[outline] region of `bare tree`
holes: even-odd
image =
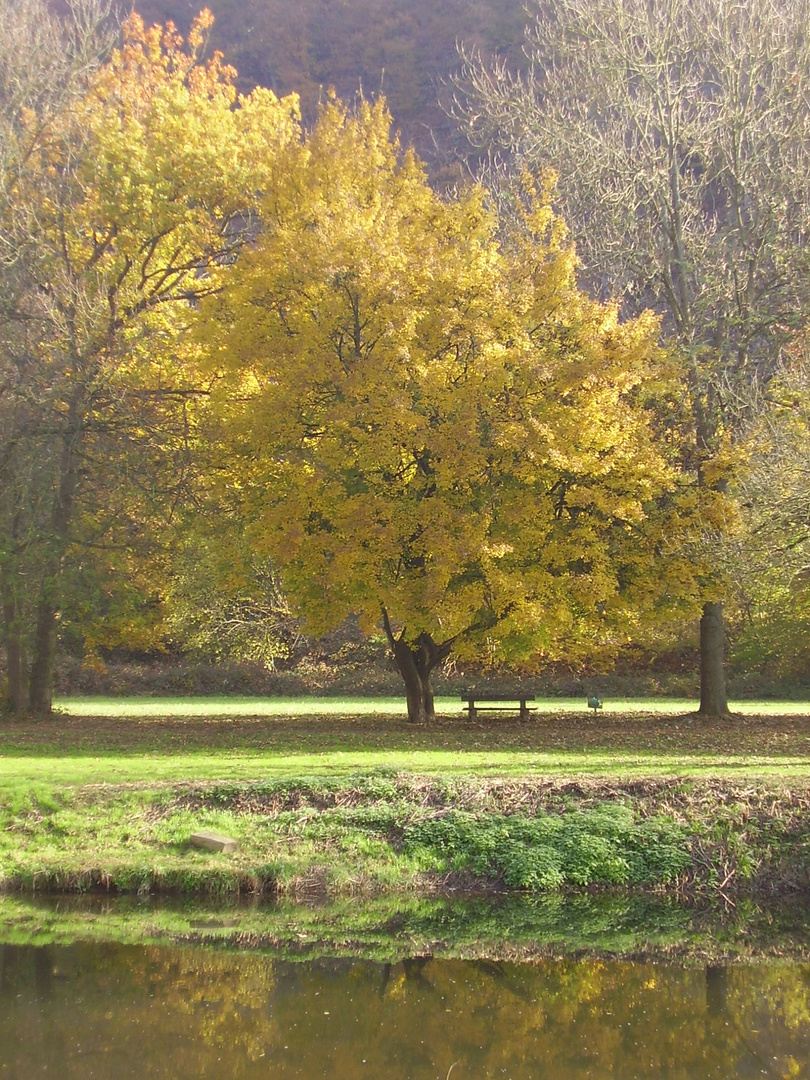
[[[10,206],[22,214],[27,208],[17,204],[15,185],[20,170],[39,145],[49,125],[70,103],[82,80],[99,65],[117,36],[118,28],[110,0],[68,0],[65,18],[58,18],[45,0],[0,0],[0,200],[7,211]],[[4,263],[17,260],[21,254],[20,248],[11,244],[13,230],[5,228],[0,236],[0,259]]]
[[[456,82],[455,112],[468,142],[489,166],[506,163],[508,174],[552,165],[560,176],[560,200],[590,284],[623,299],[629,308],[655,307],[685,358],[694,425],[694,447],[686,462],[702,485],[722,489],[728,479],[717,467],[718,451],[750,418],[752,406],[777,369],[782,351],[810,312],[808,245],[810,228],[810,2],[804,0],[559,0],[553,6],[542,2],[525,44],[530,66],[526,75],[512,74],[500,63],[488,65],[476,54],[466,54]],[[728,712],[724,677],[723,582],[717,576],[707,587],[701,622],[701,714]]]
[[[806,593],[810,579],[810,343],[805,339],[799,342],[784,370],[773,380],[767,399],[747,435],[748,450],[744,471],[738,482],[746,528],[742,532],[742,549],[736,558],[726,557],[739,580],[741,592],[766,600],[768,590],[781,587],[782,594],[788,597]]]

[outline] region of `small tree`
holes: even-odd
[[[480,189],[445,203],[429,190],[417,161],[391,141],[385,107],[362,104],[354,116],[332,101],[303,145],[292,147],[263,210],[263,229],[254,248],[243,253],[229,289],[202,305],[202,325],[217,382],[212,413],[223,448],[222,492],[248,519],[255,549],[281,569],[285,588],[317,635],[355,613],[369,630],[382,622],[405,685],[410,719],[419,723],[434,716],[431,672],[452,651],[480,653],[489,637],[504,656],[577,656],[623,639],[641,615],[669,602],[661,555],[678,526],[674,509],[657,510],[656,498],[675,488],[675,477],[656,443],[646,399],[661,368],[656,321],[647,316],[619,325],[615,307],[591,303],[575,285],[575,258],[550,207],[552,178],[539,193],[525,180],[520,227],[503,243]]]
[[[694,452],[685,459],[703,486],[723,490],[730,473],[716,465],[750,413],[750,404],[778,367],[781,350],[810,312],[807,245],[810,210],[807,181],[810,170],[810,38],[806,35],[810,9],[804,0],[756,0],[743,4],[714,0],[561,0],[553,5],[541,4],[526,46],[531,65],[527,75],[512,75],[501,65],[488,66],[469,55],[458,78],[457,112],[465,135],[477,151],[505,152],[515,171],[551,163],[560,171],[561,206],[574,235],[588,280],[637,309],[650,305],[659,311],[687,361],[694,430]],[[723,579],[717,576],[705,586],[701,634],[701,713],[720,714],[728,712],[723,671]]]

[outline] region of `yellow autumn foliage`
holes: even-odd
[[[453,641],[457,650],[478,651],[486,637],[506,656],[574,656],[626,638],[645,618],[678,605],[666,580],[671,566],[688,605],[696,588],[683,561],[674,562],[666,542],[687,526],[671,506],[678,476],[653,428],[652,388],[666,378],[654,317],[620,322],[615,306],[592,302],[576,284],[576,257],[553,210],[554,176],[525,180],[525,206],[507,236],[478,186],[445,200],[429,189],[420,163],[393,140],[384,103],[361,102],[353,112],[333,98],[327,101],[312,132],[283,148],[260,212],[261,228],[224,289],[201,306],[199,336],[213,386],[210,438],[222,448],[220,491],[246,517],[253,546],[282,570],[285,587],[315,634],[355,613],[371,628],[385,612],[404,640]]]
[[[297,98],[279,100],[267,90],[238,99],[231,72],[216,55],[205,61],[200,54],[210,15],[205,12],[194,24],[186,45],[171,27],[147,29],[135,14],[125,22],[122,44],[105,62],[76,74],[67,105],[44,94],[15,117],[13,170],[5,172],[0,224],[6,250],[15,253],[3,263],[0,363],[3,381],[0,546],[7,635],[16,660],[8,665],[13,707],[50,711],[57,625],[67,608],[80,621],[90,646],[126,639],[142,644],[152,625],[162,566],[155,558],[156,537],[166,528],[189,484],[199,390],[197,346],[186,333],[194,305],[203,294],[217,289],[248,233],[277,154],[299,135]],[[133,579],[154,579],[141,605],[146,617],[132,614]]]

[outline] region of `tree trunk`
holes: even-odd
[[[23,714],[27,711],[29,706],[28,689],[26,675],[26,655],[24,647],[18,636],[7,638],[6,650],[7,658],[8,704],[11,712],[18,715]]]
[[[7,678],[8,686],[8,707],[12,713],[20,714],[28,710],[28,689],[26,675],[26,653],[23,628],[17,600],[5,578],[2,582],[2,595]]]
[[[35,714],[48,715],[52,710],[53,688],[57,635],[57,623],[60,606],[60,583],[63,561],[69,542],[69,534],[79,477],[78,468],[78,454],[82,439],[82,417],[83,399],[87,388],[80,386],[71,402],[60,457],[59,485],[53,510],[50,553],[45,562],[40,594],[36,607],[36,624],[33,641],[33,656],[30,674],[29,689],[30,708]]]
[[[412,645],[405,640],[405,630],[395,639],[387,613],[383,608],[383,619],[386,632],[397,666],[405,684],[409,720],[414,723],[424,723],[435,719],[434,694],[431,682],[432,671],[451,653],[452,641],[436,644],[428,633],[422,633]]]
[[[37,611],[37,621],[34,640],[34,657],[31,667],[29,685],[29,699],[31,711],[38,715],[47,715],[51,713],[53,701],[53,685],[56,643],[57,611],[47,594],[40,599]]]
[[[707,716],[724,716],[729,714],[725,682],[724,659],[724,634],[723,607],[721,603],[705,603],[700,622],[700,665],[701,681],[699,714]]]
[[[414,723],[424,723],[435,719],[434,697],[430,679],[432,667],[425,664],[424,658],[420,656],[421,649],[412,647],[402,640],[397,640],[393,646],[394,657],[398,668],[405,684],[408,713],[409,720]]]

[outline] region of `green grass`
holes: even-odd
[[[0,726],[0,796],[29,787],[66,787],[106,784],[161,785],[194,781],[278,779],[307,775],[348,776],[385,769],[432,775],[525,777],[579,775],[601,777],[693,776],[780,777],[791,780],[810,776],[810,719],[805,715],[758,715],[719,722],[676,713],[537,713],[526,723],[507,713],[484,716],[471,723],[465,715],[445,716],[430,725],[414,726],[400,716],[356,712],[326,715],[315,712],[258,713],[255,699],[228,700],[235,712],[222,714],[221,698],[191,705],[187,701],[171,702],[122,699],[106,715],[62,713],[44,721],[8,721]]]
[[[638,781],[532,778],[401,774],[390,768],[370,774],[270,778],[251,784],[235,781],[164,787],[61,787],[50,784],[5,789],[0,809],[0,881],[22,890],[111,888],[131,893],[168,892],[233,896],[245,891],[296,896],[417,892],[453,878],[456,888],[492,885],[534,893],[562,888],[622,886],[724,891],[741,887],[794,888],[810,880],[810,847],[807,840],[810,787],[712,780]],[[200,850],[189,843],[198,829],[214,830],[235,838],[239,850],[226,855]]]
[[[350,776],[382,770],[400,770],[418,774],[452,776],[495,776],[517,778],[533,776],[574,776],[630,778],[655,776],[684,777],[734,776],[739,778],[780,777],[792,779],[810,777],[810,759],[804,756],[636,752],[551,752],[528,751],[360,750],[321,749],[308,753],[278,753],[270,749],[262,752],[232,750],[169,754],[157,752],[71,756],[14,756],[5,750],[0,758],[0,799],[9,791],[34,785],[65,786],[124,784],[152,785],[188,781],[281,779],[305,776]]]
[[[63,697],[56,700],[56,708],[69,715],[104,717],[138,717],[161,716],[186,717],[220,716],[243,717],[345,716],[378,715],[401,716],[405,711],[403,698],[335,697],[290,697],[264,698],[222,695],[210,697]],[[604,699],[602,712],[612,716],[630,713],[648,713],[674,715],[696,711],[697,700],[657,697],[648,698]],[[744,715],[810,715],[810,702],[761,700],[731,703],[731,711]],[[564,713],[589,714],[583,698],[543,698],[534,702],[538,715]],[[461,715],[467,707],[456,697],[436,698],[436,712],[445,716]]]
[[[192,715],[135,713],[129,700],[119,716],[57,715],[46,720],[6,721],[0,728],[0,882],[28,889],[108,886],[135,892],[154,889],[230,894],[243,889],[274,888],[293,893],[311,886],[334,893],[419,889],[424,879],[441,880],[448,875],[528,890],[587,885],[659,885],[683,878],[718,887],[754,878],[779,861],[776,875],[805,874],[810,782],[810,720],[807,716],[763,715],[712,722],[676,713],[589,714],[559,711],[523,721],[503,714],[471,720],[459,714],[416,727],[399,716],[362,714],[223,715],[217,698]],[[240,851],[225,857],[188,847],[190,834],[198,828],[212,828],[237,838]],[[651,825],[663,798],[673,804],[659,825]],[[535,795],[552,789],[563,793],[547,806]]]

